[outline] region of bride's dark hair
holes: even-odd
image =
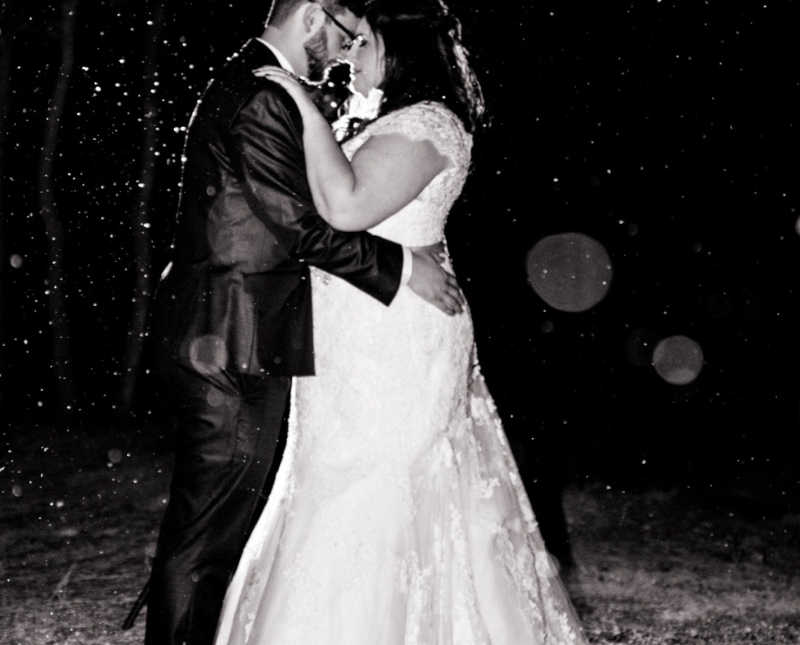
[[[383,38],[385,50],[384,80],[381,84],[385,99],[380,111],[384,113],[425,100],[442,102],[460,118],[468,131],[473,132],[483,119],[484,107],[480,86],[466,58],[466,51],[460,43],[460,22],[439,0],[374,0],[366,5],[365,17],[373,30]]]

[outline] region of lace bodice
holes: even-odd
[[[370,137],[385,134],[401,134],[412,140],[429,140],[441,154],[450,160],[448,167],[440,173],[424,188],[420,194],[400,211],[371,229],[372,233],[408,246],[426,245],[442,240],[448,212],[462,190],[468,174],[472,140],[456,115],[441,103],[433,102],[420,102],[390,113],[371,123],[361,132],[342,146],[349,160]]]

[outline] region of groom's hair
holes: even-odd
[[[327,11],[335,15],[348,9],[353,12],[356,16],[360,17],[364,15],[365,0],[273,0],[273,4],[268,25],[279,26],[285,22],[300,5],[310,1],[320,5]]]

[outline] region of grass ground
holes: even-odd
[[[568,490],[564,500],[577,564],[566,580],[591,642],[648,645],[680,644],[757,645],[800,643],[800,517],[727,490],[705,499],[679,491],[626,492],[599,486]],[[4,446],[0,476],[0,643],[11,645],[68,644],[79,645],[142,643],[144,622],[141,617],[132,631],[121,632],[118,628],[146,576],[161,513],[165,505],[169,473],[169,456],[143,443],[139,434],[113,431],[88,437],[72,433],[55,438],[46,432],[18,429],[12,445]]]

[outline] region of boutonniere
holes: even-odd
[[[366,96],[358,92],[351,86],[352,93],[345,105],[345,111],[332,125],[335,138],[339,143],[354,136],[368,123],[374,120],[378,116],[383,99],[383,91],[373,87]]]
[[[373,120],[378,116],[384,95],[383,91],[377,88],[372,88],[366,96],[354,90],[348,102],[346,114],[352,118],[358,118],[364,120]]]

